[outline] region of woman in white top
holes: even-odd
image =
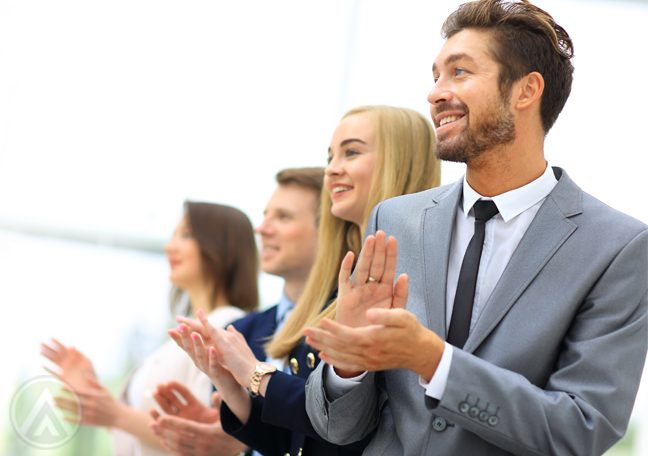
[[[232,207],[208,203],[185,202],[185,213],[165,247],[165,251],[171,270],[170,279],[174,286],[171,295],[171,310],[195,316],[200,309],[215,326],[224,327],[258,306],[257,276],[258,259],[252,224],[244,213]],[[211,382],[171,339],[164,344],[130,374],[119,398],[115,398],[98,381],[90,360],[77,350],[54,340],[50,345],[42,344],[41,353],[59,366],[60,372],[50,371],[72,386],[81,402],[82,412],[80,425],[105,426],[112,429],[114,438],[114,454],[121,456],[149,456],[170,454],[163,450],[149,426],[153,419],[148,412],[157,405],[152,395],[158,384],[174,380],[186,385],[196,398],[208,405],[212,390]],[[57,406],[75,412],[78,405],[67,399],[57,398]]]

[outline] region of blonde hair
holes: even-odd
[[[369,199],[365,208],[362,227],[331,215],[332,200],[326,189],[322,189],[318,254],[302,295],[284,326],[266,346],[266,353],[277,360],[288,355],[301,341],[303,327],[318,325],[322,317],[335,318],[336,300],[322,312],[336,287],[342,257],[349,251],[353,251],[357,260],[362,244],[362,236],[373,208],[380,202],[393,197],[425,190],[440,185],[440,164],[434,155],[435,135],[432,125],[424,116],[410,109],[385,106],[361,106],[346,113],[343,118],[358,114],[365,114],[371,119],[375,132],[375,148],[376,156]]]

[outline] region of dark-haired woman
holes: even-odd
[[[164,249],[171,269],[170,279],[174,286],[171,295],[172,312],[194,316],[201,310],[216,327],[224,327],[257,307],[258,301],[257,281],[258,259],[252,224],[244,213],[232,207],[208,203],[185,202],[185,213]],[[74,388],[80,400],[83,413],[79,424],[112,427],[114,439],[114,454],[151,456],[171,454],[162,449],[158,439],[148,427],[152,420],[149,410],[157,406],[152,394],[158,384],[174,380],[187,386],[193,395],[204,404],[209,404],[212,389],[210,380],[202,373],[173,341],[166,342],[131,373],[119,399],[115,398],[98,382],[90,360],[81,353],[54,340],[52,344],[42,346],[41,352],[61,368],[56,374]],[[63,398],[57,398],[57,406],[75,412],[78,405]]]

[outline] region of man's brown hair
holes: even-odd
[[[502,95],[508,94],[513,83],[532,72],[540,72],[546,84],[541,99],[541,118],[545,134],[550,130],[564,106],[570,93],[574,69],[570,60],[573,56],[573,44],[568,34],[548,13],[525,0],[517,2],[506,2],[499,0],[481,0],[463,4],[447,18],[442,28],[442,37],[448,39],[465,29],[487,30],[491,32],[496,44],[491,51],[494,58],[500,65],[499,80],[499,88]]]
[[[277,183],[280,185],[296,185],[306,189],[309,189],[314,191],[316,195],[316,207],[314,208],[316,220],[316,226],[319,226],[320,216],[321,195],[323,186],[324,174],[324,167],[310,167],[308,168],[291,168],[282,170],[278,172],[275,178]]]

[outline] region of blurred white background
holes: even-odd
[[[86,352],[95,362],[100,378],[119,379],[128,367],[152,351],[163,338],[170,319],[167,310],[168,270],[163,257],[154,252],[173,229],[185,198],[237,205],[258,224],[278,170],[286,167],[324,166],[330,135],[343,113],[361,104],[385,104],[408,107],[430,115],[426,97],[432,85],[431,64],[443,42],[439,33],[443,20],[461,2],[420,0],[238,2],[143,0],[88,1],[0,0],[0,280],[5,329],[1,332],[3,374],[0,378],[0,409],[6,411],[14,388],[32,375],[42,374],[38,343],[53,336]],[[551,164],[562,166],[586,192],[647,223],[645,130],[648,123],[646,82],[648,2],[638,1],[537,0],[569,33],[575,42],[575,81],[569,102],[546,141],[546,155]],[[268,306],[278,299],[282,281],[262,275],[262,302]],[[633,418],[634,427],[648,426],[648,392],[642,387]],[[153,246],[150,252],[109,247],[117,239],[136,239],[135,244]],[[453,182],[463,174],[463,165],[443,165],[443,183]],[[0,453],[7,454],[11,431],[0,417]],[[91,245],[41,235],[58,235],[99,240],[103,245]]]

